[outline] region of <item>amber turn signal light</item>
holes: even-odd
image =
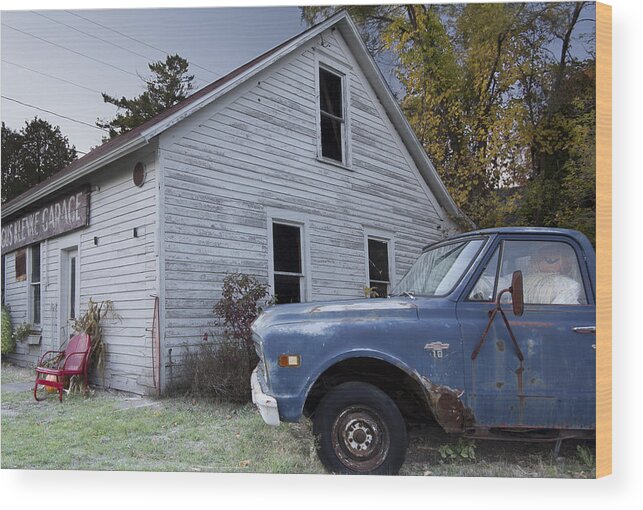
[[[278,364],[281,367],[296,367],[300,366],[300,355],[286,354],[279,355]]]

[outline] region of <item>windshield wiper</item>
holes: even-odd
[[[408,297],[412,300],[414,300],[416,299],[413,291],[402,291],[400,295],[403,295]]]

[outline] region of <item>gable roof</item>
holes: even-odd
[[[33,203],[114,161],[148,144],[151,139],[245,81],[331,27],[336,27],[344,38],[393,124],[401,137],[424,179],[441,206],[456,222],[472,223],[457,206],[449,194],[424,149],[406,119],[381,72],[366,47],[354,23],[345,11],[340,12],[267,51],[199,90],[182,101],[164,111],[132,130],[104,143],[42,182],[2,206],[2,218],[8,217]]]

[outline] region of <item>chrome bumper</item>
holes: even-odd
[[[280,421],[277,402],[275,398],[263,392],[258,376],[258,368],[255,368],[251,377],[252,401],[258,408],[265,423],[272,426],[278,426]]]

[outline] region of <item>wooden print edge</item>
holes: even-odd
[[[612,38],[612,6],[596,2],[596,201],[597,301],[596,388],[596,478],[612,474],[612,270]]]

